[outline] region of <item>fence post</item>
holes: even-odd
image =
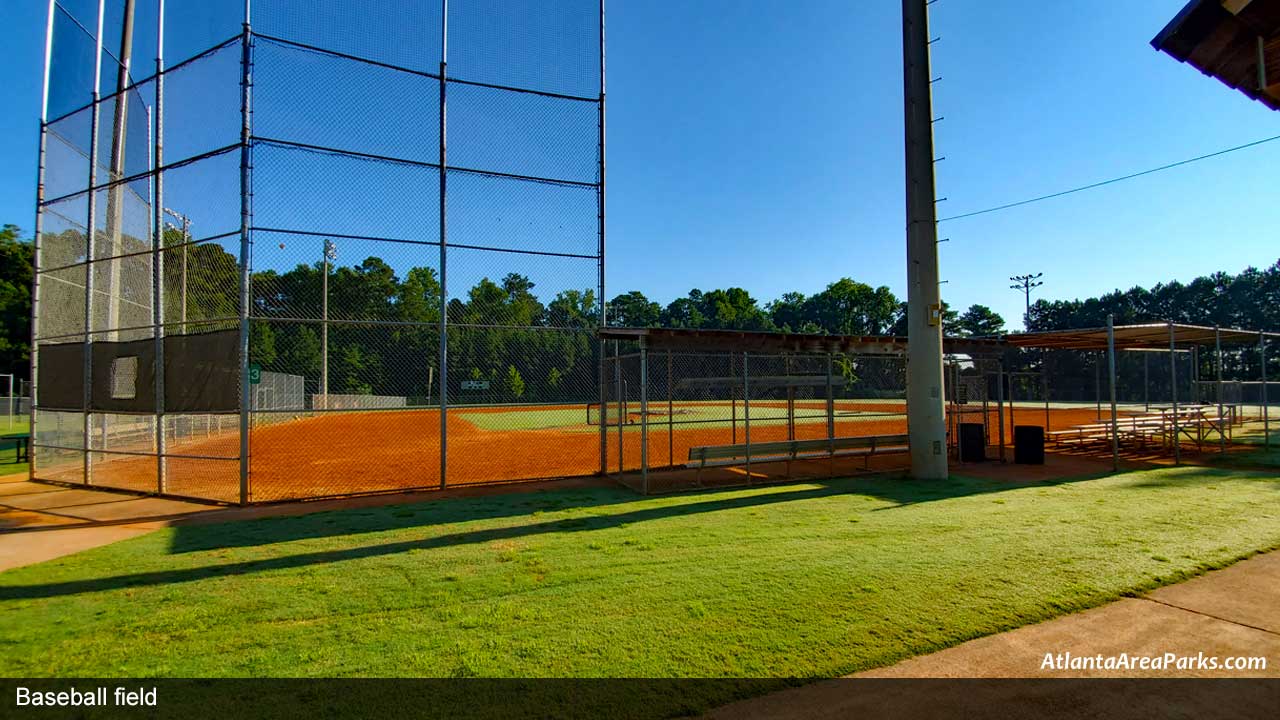
[[[448,334],[447,237],[447,80],[448,32],[448,0],[443,0],[441,4],[441,36],[439,76],[438,159],[438,202],[440,277],[440,330],[438,359],[439,371],[440,469],[440,489],[447,488],[448,450],[448,353],[447,338]]]
[[[1111,443],[1112,449],[1113,471],[1118,471],[1118,430],[1116,384],[1116,365],[1114,327],[1114,316],[1109,314],[1107,320],[1108,363],[1109,375],[1110,402],[1111,418]]]
[[[673,397],[673,352],[668,348],[667,355],[667,373],[668,425],[668,438],[669,466],[675,467],[674,458]]]
[[[91,188],[87,197],[86,243],[85,326],[85,333],[83,347],[83,409],[84,485],[92,485],[92,367],[94,272],[96,225],[96,194]],[[96,187],[99,149],[100,93],[103,46],[104,5],[100,2],[98,6],[93,90],[91,94],[92,106],[90,126],[90,147],[89,188]]]
[[[1225,422],[1224,417],[1223,388],[1223,358],[1221,344],[1220,326],[1215,325],[1215,377],[1218,415],[1217,426],[1219,437],[1219,447],[1220,453],[1225,453],[1226,432],[1230,424]]]
[[[750,407],[749,390],[749,371],[748,354],[745,350],[743,353],[743,378],[744,434],[746,449],[746,470],[747,482],[750,486],[752,482],[751,473],[751,448],[749,411]]]
[[[605,0],[599,0],[598,47],[599,72],[598,125],[598,176],[597,197],[598,219],[598,302],[599,324],[600,329],[607,327],[607,315],[605,263],[606,230],[605,221],[605,183],[606,157],[605,153],[606,125],[605,103],[606,99],[605,62]],[[607,409],[607,372],[605,342],[602,338],[599,343],[601,423],[600,436],[600,452],[601,474],[607,474],[607,425],[604,420]],[[618,449],[621,456],[621,441]]]
[[[1004,403],[1004,368],[1005,362],[1003,354],[998,360],[997,371],[997,401],[998,419],[997,428],[999,436],[999,457],[1001,462],[1006,462],[1006,450],[1004,434],[1005,428],[1003,409]],[[1011,423],[1012,421],[1012,405],[1011,407]],[[986,401],[984,392],[984,402]]]
[[[1176,464],[1180,464],[1180,426],[1178,412],[1177,387],[1175,327],[1174,323],[1168,322],[1171,388],[1173,435],[1173,450]]]
[[[647,355],[647,344],[642,336],[639,355],[640,375],[641,444],[641,464],[642,491],[646,496],[649,492],[648,483],[648,378]]]
[[[625,418],[623,389],[621,373],[621,361],[619,340],[614,340],[614,347],[616,414],[618,430],[618,467],[619,477],[624,472],[624,430]]]
[[[249,502],[250,443],[249,439],[251,392],[249,380],[249,312],[251,300],[250,277],[250,233],[251,153],[252,53],[251,0],[245,0],[242,38],[241,77],[240,205],[240,319],[239,376],[241,386],[240,429],[240,478],[239,500],[242,505]]]
[[[1269,417],[1268,396],[1266,359],[1266,339],[1264,334],[1261,330],[1259,333],[1259,349],[1261,364],[1261,378],[1262,382],[1261,391],[1261,399],[1263,416],[1264,432],[1264,451],[1269,451],[1270,446],[1269,431]]]
[[[1144,411],[1150,412],[1149,391],[1149,354],[1143,351],[1143,389]]]
[[[163,59],[165,4],[164,0],[159,0],[157,7],[157,43],[154,109],[152,114],[154,123],[153,154],[153,259],[154,382],[155,392],[155,443],[157,458],[157,491],[163,495],[167,490],[166,467],[164,341],[164,230],[163,173],[159,170],[163,165],[164,63]],[[184,253],[186,238],[182,237]]]
[[[826,400],[827,422],[827,435],[829,443],[829,453],[834,453],[834,448],[835,424],[834,415],[835,402],[833,388],[833,358],[831,353],[827,353],[826,360],[826,390],[827,396]]]

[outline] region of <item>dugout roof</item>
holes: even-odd
[[[1275,110],[1280,110],[1280,0],[1191,0],[1150,43],[1154,48],[1194,67]]]
[[[1249,330],[1207,327],[1183,324],[1152,323],[1114,326],[1115,348],[1125,350],[1143,349],[1152,350],[1169,350],[1171,333],[1175,346],[1204,345],[1213,345],[1220,331],[1222,343],[1239,344],[1255,344],[1264,336],[1270,339],[1280,338],[1280,334]],[[1003,338],[1008,345],[1017,347],[1049,349],[1104,350],[1108,347],[1107,327],[1009,334]]]
[[[604,328],[599,331],[600,339],[640,342],[652,350],[719,352],[812,353],[835,353],[903,355],[907,348],[906,336],[848,335],[831,335],[754,331],[661,328]],[[944,353],[990,354],[999,352],[1006,345],[998,338],[944,338]]]

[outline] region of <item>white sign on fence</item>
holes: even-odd
[[[483,380],[465,380],[461,382],[461,390],[488,390],[490,387],[490,382]]]

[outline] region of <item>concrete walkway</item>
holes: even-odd
[[[710,712],[706,717],[719,719],[848,718],[896,707],[895,717],[931,717],[946,693],[953,693],[952,702],[966,702],[966,695],[986,693],[987,703],[1008,703],[1011,709],[1024,703],[1027,717],[1042,717],[1052,693],[1040,692],[1045,688],[1060,688],[1064,692],[1054,702],[1078,702],[1082,686],[1021,684],[909,685],[850,681],[878,678],[1095,678],[1280,677],[1280,551],[1255,557],[1193,579],[1093,609],[963,643],[958,646],[841,679],[824,681],[732,704]],[[1193,669],[1158,671],[1055,670],[1041,669],[1046,653],[1069,653],[1076,657],[1131,655],[1150,656],[1176,655],[1218,657],[1265,656],[1266,669],[1246,671]],[[1089,686],[1084,691],[1105,695],[1112,690],[1116,702],[1133,702],[1132,685]],[[1202,711],[1215,714],[1210,693]],[[1176,705],[1183,711],[1193,705]],[[1008,717],[1023,717],[1017,711]]]
[[[325,511],[431,501],[440,499],[547,490],[559,490],[612,485],[612,481],[598,478],[579,478],[506,485],[478,485],[423,492],[413,492],[241,507],[229,507],[164,498],[28,482],[26,474],[0,476],[0,571],[46,561],[175,525],[226,522],[268,517],[301,515]]]

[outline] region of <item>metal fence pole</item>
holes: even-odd
[[[623,390],[621,371],[620,341],[614,340],[614,349],[615,381],[616,412],[618,431],[618,470],[620,477],[624,470],[624,427],[625,419]]]
[[[737,408],[736,397],[737,393],[736,388],[730,388],[731,408],[731,439],[733,444],[737,444],[737,423],[736,406]],[[734,377],[734,358],[731,354],[729,357],[730,363],[730,378]]]
[[[647,346],[642,337],[639,356],[640,374],[641,443],[641,468],[642,490],[643,494],[647,495],[649,490],[648,483],[648,381]]]
[[[826,355],[826,391],[827,429],[828,449],[829,453],[834,453],[835,421],[835,404],[833,382],[833,358],[831,352]]]
[[[1111,427],[1111,443],[1113,466],[1113,471],[1118,470],[1118,429],[1116,383],[1116,368],[1114,322],[1114,316],[1109,314],[1107,320],[1108,363],[1109,375]]]
[[[84,467],[83,484],[92,484],[92,374],[94,266],[96,231],[96,192],[92,190],[97,184],[97,174],[99,147],[98,128],[100,121],[100,92],[103,48],[102,41],[105,7],[105,0],[99,0],[96,35],[96,52],[90,128],[90,149],[89,190],[87,199],[88,213],[86,229],[85,338],[83,348],[83,393],[84,415],[83,419]]]
[[[1004,400],[1004,368],[1005,362],[1003,357],[998,359],[997,372],[997,404],[998,416],[997,429],[999,437],[999,458],[1001,462],[1006,462],[1005,427],[1003,410]],[[984,402],[986,401],[984,392]],[[1012,405],[1011,407],[1011,417],[1012,415]]]
[[[605,285],[605,250],[606,242],[605,205],[605,172],[606,168],[605,143],[606,126],[605,103],[606,86],[605,81],[605,0],[599,0],[599,19],[598,40],[599,54],[598,147],[598,176],[597,196],[598,218],[598,278],[599,328],[607,327],[607,309]],[[599,344],[600,372],[600,395],[601,409],[600,452],[601,474],[607,474],[607,425],[602,421],[606,414],[607,393],[606,378],[605,341],[601,340]]]
[[[752,480],[751,475],[751,448],[749,411],[750,407],[748,353],[744,351],[743,356],[743,380],[744,434],[746,449],[746,469],[747,483],[751,484]]]
[[[1041,378],[1042,390],[1044,397],[1045,429],[1045,436],[1047,441],[1051,430],[1050,419],[1050,401],[1047,366],[1047,350],[1041,350]]]
[[[44,53],[39,145],[37,163],[36,206],[35,228],[33,238],[33,275],[31,295],[31,338],[29,396],[28,411],[29,415],[28,480],[34,480],[37,466],[35,447],[38,436],[36,405],[37,399],[39,316],[38,310],[39,298],[42,237],[43,232],[46,162],[48,127],[48,103],[54,21],[56,9],[55,0],[49,0]]]
[[[1168,322],[1170,357],[1170,367],[1173,426],[1173,450],[1176,464],[1180,464],[1180,426],[1178,414],[1176,359],[1176,340],[1174,323]]]
[[[1149,391],[1149,353],[1143,351],[1142,355],[1143,359],[1143,390],[1144,412],[1150,412]]]
[[[673,355],[670,349],[667,352],[667,388],[668,410],[668,437],[669,465],[674,467],[674,461],[673,402]]]
[[[240,235],[240,279],[239,378],[241,385],[239,475],[240,482],[239,499],[241,504],[247,504],[250,498],[249,478],[250,466],[250,426],[251,386],[249,382],[249,317],[251,298],[250,278],[251,266],[250,260],[251,244],[250,240],[251,210],[250,202],[251,186],[252,47],[251,0],[245,0],[242,40],[241,77],[240,208],[241,212]]]
[[[1101,364],[1099,354],[1096,350],[1093,358],[1095,381],[1095,393],[1096,415],[1096,421],[1100,422],[1102,418],[1101,413],[1101,385],[1100,368]]]
[[[440,324],[438,362],[438,374],[440,379],[439,396],[440,445],[439,471],[440,475],[439,484],[441,489],[447,487],[448,449],[448,350],[447,229],[447,108],[448,0],[441,0],[441,54],[439,66],[438,168],[438,200],[440,279]]]
[[[1264,441],[1264,450],[1269,450],[1270,446],[1269,423],[1269,417],[1266,357],[1266,339],[1264,334],[1260,330],[1259,335],[1259,349],[1261,364],[1261,398],[1263,417]]]
[[[154,126],[153,195],[153,309],[155,352],[154,365],[155,399],[155,444],[157,455],[157,492],[162,494],[167,491],[166,464],[164,338],[164,230],[163,175],[159,170],[163,165],[164,61],[163,57],[164,37],[165,0],[158,0],[157,11],[157,44],[154,110],[152,114]]]
[[[1223,361],[1220,328],[1215,324],[1215,378],[1217,401],[1217,428],[1219,436],[1219,447],[1220,453],[1225,453],[1226,433],[1229,425],[1225,422],[1224,413],[1223,390]]]

